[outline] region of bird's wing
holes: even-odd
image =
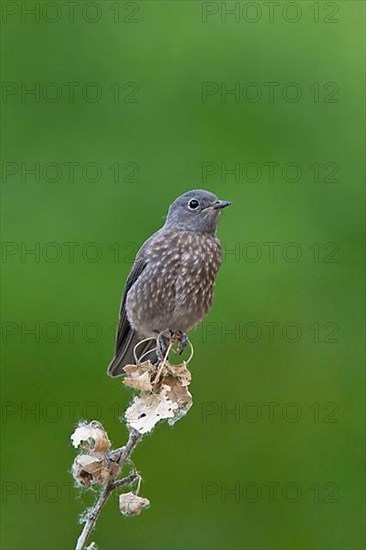
[[[146,259],[143,256],[143,254],[139,254],[131,270],[127,280],[121,304],[119,321],[116,338],[115,355],[108,367],[107,373],[112,377],[122,375],[124,365],[134,362],[133,350],[138,341],[138,336],[131,326],[127,317],[125,304],[128,292],[146,267],[147,263]]]
[[[117,332],[115,353],[117,357],[127,342],[125,341],[127,337],[131,331],[131,326],[127,318],[126,310],[125,305],[128,292],[144,270],[147,264],[147,262],[143,255],[137,256],[137,258],[131,270],[127,280],[124,292],[122,299],[120,310],[120,315],[118,328]]]
[[[119,321],[116,339],[115,355],[108,368],[108,374],[113,377],[123,374],[123,369],[124,365],[135,362],[133,351],[136,345],[139,341],[139,337],[131,326],[128,320],[126,310],[126,301],[128,293],[148,265],[148,254],[146,254],[146,249],[161,231],[158,231],[149,239],[143,245],[138,253],[134,264],[131,270],[127,280],[121,304]],[[156,344],[150,341],[145,343],[139,351],[142,355],[150,349],[154,348]],[[156,354],[152,352],[151,356],[145,357],[155,362]]]

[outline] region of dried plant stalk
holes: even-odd
[[[134,467],[130,457],[136,446],[145,433],[151,432],[158,422],[165,420],[171,425],[187,413],[192,404],[192,397],[188,389],[192,377],[186,366],[193,356],[193,348],[189,341],[191,353],[189,360],[177,365],[170,363],[168,358],[174,344],[173,340],[168,347],[164,357],[155,366],[149,361],[138,361],[133,365],[124,366],[125,375],[123,385],[134,389],[137,393],[125,414],[125,419],[129,432],[128,443],[124,446],[113,450],[107,432],[99,422],[80,423],[71,437],[73,445],[82,451],[75,459],[72,469],[73,477],[79,486],[86,488],[96,484],[102,488],[94,505],[85,516],[85,523],[76,545],[75,550],[85,550],[89,537],[104,506],[113,491],[137,482],[136,491],[121,494],[119,500],[120,511],[124,516],[138,515],[150,504],[149,500],[138,495],[142,478]],[[119,478],[123,468],[127,464],[132,465],[132,470],[125,478]],[[93,542],[87,549],[95,550],[96,546]]]

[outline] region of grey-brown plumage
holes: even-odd
[[[127,281],[121,305],[119,324],[117,334],[115,356],[108,368],[108,374],[115,376],[122,374],[125,364],[134,363],[133,349],[138,342],[147,337],[153,337],[166,330],[185,333],[196,327],[206,315],[211,305],[216,274],[221,264],[221,245],[215,234],[219,215],[222,208],[231,204],[226,201],[221,201],[212,193],[202,190],[194,190],[186,193],[175,200],[170,207],[165,225],[144,243],[139,251]],[[147,351],[157,344],[148,342],[139,354]]]

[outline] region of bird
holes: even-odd
[[[114,356],[107,371],[110,376],[115,377],[124,374],[123,368],[127,365],[135,362],[134,348],[141,341],[139,355],[154,362],[157,358],[155,350],[159,340],[142,341],[148,338],[156,339],[162,334],[177,334],[183,344],[182,349],[187,341],[186,333],[197,327],[209,311],[212,303],[216,275],[222,262],[222,246],[216,235],[217,224],[222,209],[230,205],[230,201],[221,200],[214,194],[206,190],[196,189],[183,194],[171,203],[164,226],[156,232],[141,246],[127,279],[121,303]]]

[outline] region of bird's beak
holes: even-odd
[[[212,204],[212,208],[215,209],[222,209],[226,207],[231,205],[232,203],[228,201],[226,201],[218,200]]]

